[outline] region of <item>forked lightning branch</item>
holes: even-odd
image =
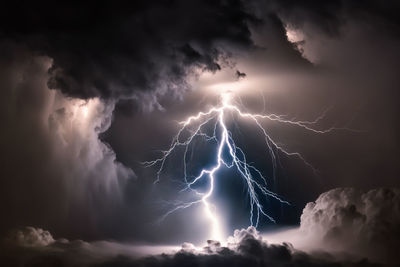
[[[300,153],[288,151],[277,143],[267,132],[263,122],[267,120],[285,124],[293,125],[318,134],[326,133],[336,129],[344,129],[334,127],[324,130],[318,130],[314,126],[324,117],[325,113],[320,116],[313,121],[305,121],[289,120],[282,116],[274,114],[255,114],[242,111],[239,106],[233,103],[233,96],[231,92],[226,92],[221,95],[220,105],[205,111],[189,117],[184,121],[180,122],[181,127],[173,139],[169,148],[162,152],[162,156],[154,160],[142,163],[148,167],[157,166],[157,175],[156,184],[161,178],[168,158],[172,156],[172,153],[180,147],[184,148],[182,153],[184,190],[189,190],[198,196],[196,200],[176,205],[164,215],[162,219],[174,212],[200,204],[204,206],[204,210],[212,225],[210,238],[221,241],[221,226],[217,216],[218,211],[209,199],[214,192],[215,183],[217,172],[221,167],[235,168],[244,181],[250,205],[249,219],[251,225],[257,227],[262,216],[275,223],[275,219],[268,214],[266,207],[262,205],[262,198],[270,198],[288,205],[290,204],[268,188],[268,178],[254,165],[248,161],[244,150],[237,145],[226,121],[235,117],[233,115],[251,121],[261,134],[267,151],[271,158],[272,175],[275,176],[280,154],[296,157],[301,160],[314,171],[316,170],[304,158]],[[202,138],[207,142],[212,142],[216,144],[215,161],[211,167],[201,169],[197,175],[189,178],[187,167],[188,159],[187,155],[195,138]],[[200,182],[204,182],[204,179],[208,179],[208,188],[203,193],[194,186]],[[212,128],[211,134],[207,132],[205,128]]]

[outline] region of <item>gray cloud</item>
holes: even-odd
[[[52,236],[49,231],[44,230],[40,228],[26,227],[20,230],[16,230],[8,235],[4,241],[6,243],[12,246],[33,247],[47,246],[55,242],[54,238]]]
[[[367,21],[374,24],[386,26],[385,31],[393,32],[398,34],[398,28],[399,20],[395,10],[400,7],[398,1],[385,1],[384,3],[380,1],[372,0],[361,2],[355,1],[333,0],[315,3],[315,2],[306,0],[302,1],[287,0],[281,1],[274,1],[266,3],[264,7],[278,14],[286,22],[297,28],[301,28],[310,26],[322,33],[331,36],[338,36],[343,34],[346,26],[352,23],[352,20]]]
[[[177,247],[145,246],[106,241],[87,242],[80,240],[55,239],[50,233],[39,228],[27,227],[10,232],[1,243],[2,252],[0,262],[7,265],[11,264],[21,266],[36,264],[43,266],[52,266],[56,264],[80,266],[394,266],[398,263],[399,225],[399,199],[400,193],[397,188],[377,189],[365,192],[350,188],[338,188],[321,194],[316,201],[308,204],[303,210],[300,229],[295,233],[291,232],[291,236],[300,235],[304,243],[310,242],[313,249],[301,250],[303,246],[295,247],[288,242],[271,243],[253,227],[234,231],[224,244],[210,239],[204,247],[196,247],[189,243],[182,244],[181,248]]]
[[[0,110],[0,123],[7,126],[1,133],[0,143],[2,148],[1,160],[8,163],[0,167],[1,176],[0,203],[2,210],[7,211],[8,216],[1,220],[2,230],[28,222],[64,232],[68,232],[68,224],[63,221],[67,218],[72,224],[79,228],[78,232],[93,235],[96,231],[94,227],[97,216],[103,216],[112,211],[114,206],[122,200],[121,190],[127,179],[134,176],[133,171],[117,162],[115,154],[110,147],[100,141],[98,135],[110,126],[114,102],[103,102],[98,99],[93,99],[86,101],[66,97],[58,91],[50,91],[46,85],[48,77],[47,71],[51,64],[51,58],[34,56],[25,46],[9,42],[0,43],[1,51],[8,56],[0,58],[1,101]]]
[[[31,239],[42,239],[42,230],[30,227],[23,230],[26,234],[23,240],[17,232],[17,242],[4,248],[7,253],[0,256],[0,263],[22,266],[39,264],[41,266],[51,266],[55,264],[65,266],[186,266],[381,266],[364,259],[360,260],[336,259],[327,253],[307,254],[297,250],[287,243],[279,244],[268,244],[253,227],[235,231],[234,235],[228,239],[228,246],[222,246],[219,242],[210,240],[205,248],[195,248],[192,244],[184,243],[180,249],[176,248],[174,252],[144,256],[137,253],[139,247],[103,241],[97,242],[86,242],[79,240],[71,241],[64,239],[53,240],[47,244],[37,243],[33,246]],[[153,254],[147,247],[147,253]],[[48,237],[52,236],[47,232]]]
[[[266,96],[268,109],[274,112],[305,119],[313,118],[333,102],[339,103],[321,123],[321,127],[351,123],[369,133],[354,135],[346,133],[324,136],[309,135],[272,125],[267,129],[293,150],[299,149],[322,173],[321,180],[284,158],[286,176],[276,180],[277,191],[288,198],[298,212],[277,210],[281,223],[296,224],[304,204],[327,188],[342,186],[372,187],[398,184],[398,73],[398,41],[396,22],[396,3],[381,4],[377,1],[368,1],[360,6],[339,1],[317,3],[306,1],[277,1],[272,5],[243,6],[241,1],[200,2],[173,1],[169,3],[140,3],[132,8],[122,5],[108,6],[85,4],[78,6],[28,4],[2,8],[0,19],[0,37],[1,125],[6,125],[1,133],[2,162],[0,188],[1,207],[5,214],[0,223],[2,232],[14,226],[36,225],[70,238],[100,238],[104,236],[155,241],[184,240],[194,235],[201,238],[207,230],[208,223],[198,218],[199,210],[188,210],[156,226],[153,222],[167,209],[157,202],[161,199],[176,200],[176,185],[152,185],[153,177],[144,170],[140,179],[130,179],[134,172],[117,162],[133,166],[153,149],[165,148],[173,134],[173,120],[209,106],[212,101],[203,101],[203,94],[185,95],[185,103],[178,103],[168,98],[179,98],[189,87],[187,77],[205,71],[214,72],[225,66],[231,67],[232,53],[252,50],[250,54],[244,54],[236,68],[247,75],[244,81],[262,77],[256,87],[268,92]],[[315,65],[308,63],[285,37],[286,24],[305,34],[303,48],[321,60]],[[138,109],[163,109],[168,112],[138,113]],[[262,49],[250,50],[258,33],[260,42],[256,42]],[[218,244],[210,243],[210,251],[216,251]],[[98,140],[100,135],[112,146]],[[258,107],[255,102],[249,101],[251,108]],[[188,216],[196,221],[188,223]],[[232,81],[236,74],[231,70]],[[123,105],[130,111],[124,112]]]
[[[367,192],[351,188],[337,188],[321,194],[315,202],[308,203],[304,209],[301,218],[301,224],[300,228],[305,234],[314,238],[311,242],[318,244],[324,244],[324,247],[328,247],[332,250],[347,251],[360,254],[375,260],[386,261],[393,261],[398,262],[398,255],[400,244],[400,190],[397,188],[383,188],[371,190]]]
[[[11,5],[2,10],[0,32],[4,36],[28,45],[34,51],[52,58],[54,63],[49,71],[49,87],[60,90],[69,96],[87,99],[93,97],[99,97],[105,99],[117,99],[124,98],[135,99],[146,108],[161,108],[158,103],[158,98],[166,95],[179,97],[189,87],[185,79],[197,71],[218,71],[235,48],[250,48],[252,44],[248,24],[257,20],[246,9],[241,0],[229,1],[197,1],[189,3],[185,1],[151,1],[120,2],[111,4],[88,3],[56,5],[50,2],[45,4],[33,4],[25,3],[24,9]]]
[[[238,50],[248,50],[254,47],[251,32],[251,27],[262,23],[273,24],[268,17],[275,17],[278,23],[283,22],[297,28],[301,28],[308,24],[326,34],[338,36],[350,17],[364,21],[371,20],[380,23],[397,32],[395,25],[399,22],[395,11],[398,6],[397,1],[385,1],[385,5],[377,1],[368,1],[361,4],[351,1],[342,1],[338,0],[316,3],[308,1],[251,1],[245,3],[239,0],[227,1],[196,1],[189,4],[185,1],[137,1],[133,4],[122,0],[112,4],[86,3],[73,4],[35,3],[24,3],[24,9],[14,3],[9,3],[1,10],[0,37],[9,38],[27,45],[38,54],[47,56],[53,59],[52,67],[49,71],[49,87],[59,89],[67,95],[86,99],[93,97],[108,99],[130,98],[145,103],[141,106],[149,109],[160,108],[159,99],[166,95],[178,97],[190,87],[186,78],[199,70],[215,72],[230,60],[231,54]]]

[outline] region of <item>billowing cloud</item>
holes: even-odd
[[[268,93],[243,100],[247,108],[274,112],[298,119],[313,119],[334,102],[338,105],[329,110],[325,119],[320,121],[321,126],[349,126],[368,131],[355,134],[345,133],[308,136],[291,129],[269,125],[267,129],[292,151],[299,149],[307,159],[317,167],[323,179],[319,180],[297,163],[283,156],[284,174],[271,185],[291,202],[291,206],[283,207],[267,206],[276,214],[278,223],[296,224],[303,206],[322,191],[339,186],[359,186],[365,188],[398,185],[398,86],[399,52],[397,17],[398,4],[394,1],[369,1],[359,4],[342,1],[322,1],[318,3],[307,1],[179,1],[136,1],[128,5],[117,3],[105,6],[101,4],[11,3],[0,10],[0,122],[3,128],[0,134],[1,155],[0,206],[5,215],[0,222],[0,234],[12,227],[34,225],[68,238],[99,239],[106,237],[167,242],[173,240],[200,240],[208,230],[208,222],[202,216],[201,207],[175,214],[159,225],[154,224],[176,198],[178,189],[174,184],[153,186],[152,170],[136,170],[141,179],[128,179],[135,176],[131,169],[155,150],[165,148],[174,132],[174,120],[199,111],[212,104],[214,100],[206,101],[203,92],[185,96],[185,102],[178,104],[169,98],[179,98],[190,86],[186,78],[206,71],[213,73],[226,66],[232,67],[223,77],[233,83],[235,74],[250,86],[242,91]],[[342,247],[352,249],[360,244],[360,255],[367,255],[376,243],[380,255],[394,255],[387,242],[397,245],[395,238],[386,237],[397,228],[381,220],[384,216],[373,216],[360,205],[355,208],[323,209],[328,216],[317,237],[333,246],[347,242]],[[223,250],[241,255],[252,244],[226,250],[221,243],[212,241],[208,245],[207,261]],[[233,216],[227,219],[227,224],[241,220],[248,224],[235,205],[241,190],[239,186],[228,202]],[[365,243],[349,242],[343,236],[354,236],[361,231]],[[233,68],[231,55],[248,50]],[[277,248],[278,254],[293,255],[289,245]],[[294,44],[287,40],[287,28],[298,34]],[[315,221],[303,219],[302,229],[313,228]],[[257,235],[251,233],[249,240],[264,249]],[[185,254],[180,253],[166,258],[169,263]],[[140,114],[136,109],[158,110],[152,113]],[[252,160],[265,156],[255,149]],[[314,217],[314,207],[304,213]],[[267,244],[268,255],[275,254]],[[193,250],[193,246],[186,244],[185,250]],[[262,252],[257,258],[269,258]],[[204,256],[189,255],[196,260]],[[217,76],[210,84],[220,82]],[[243,136],[252,141],[251,134]],[[170,169],[181,170],[171,164]],[[169,112],[158,112],[165,107]],[[175,179],[172,174],[166,181]]]
[[[8,235],[8,237],[3,241],[13,246],[30,247],[34,247],[47,246],[55,242],[54,238],[52,236],[49,231],[44,230],[40,228],[28,227],[18,230],[16,230],[12,233]]]
[[[268,17],[274,17],[278,25],[281,21],[295,28],[310,26],[330,35],[339,35],[341,29],[350,17],[381,22],[393,29],[398,21],[395,11],[398,6],[397,1],[385,1],[385,5],[377,1],[371,1],[361,4],[340,0],[316,3],[305,1],[242,1],[238,0],[218,1],[197,1],[189,3],[180,1],[150,1],[121,2],[111,4],[89,3],[80,3],[56,4],[49,2],[41,3],[24,3],[23,8],[18,4],[10,3],[0,12],[0,36],[28,45],[35,52],[53,59],[48,83],[50,88],[55,88],[70,96],[86,99],[96,97],[107,99],[133,98],[146,103],[147,108],[161,108],[157,98],[167,95],[180,96],[188,87],[186,80],[187,76],[199,70],[215,72],[228,63],[232,51],[253,48],[253,40],[251,34],[251,26],[262,21],[274,24]]]
[[[254,227],[238,230],[224,242],[209,240],[205,246],[197,247],[190,243],[184,243],[180,248],[175,246],[147,246],[105,241],[86,242],[81,240],[56,239],[49,232],[39,228],[27,227],[10,232],[1,243],[5,253],[0,257],[0,263],[26,265],[39,263],[43,266],[52,266],[55,262],[59,264],[79,266],[387,266],[398,263],[397,251],[399,242],[399,199],[400,193],[398,189],[379,189],[363,192],[350,188],[339,188],[321,194],[316,201],[308,204],[303,210],[300,229],[290,235],[302,236],[303,242],[312,242],[308,246],[314,248],[303,250],[304,246],[292,244],[288,242],[270,242],[268,237],[259,233]]]
[[[71,241],[64,239],[52,240],[46,244],[38,243],[32,244],[31,239],[39,240],[43,238],[43,230],[29,227],[15,233],[8,238],[18,241],[4,248],[7,253],[0,256],[0,262],[4,264],[18,264],[22,266],[37,264],[41,266],[51,266],[55,264],[69,266],[202,266],[379,266],[365,259],[351,260],[347,259],[337,260],[327,253],[309,254],[296,250],[290,243],[276,244],[270,244],[260,236],[258,232],[252,227],[240,230],[236,230],[233,236],[229,238],[226,247],[218,242],[210,240],[204,248],[197,248],[189,243],[183,244],[181,248],[164,248],[164,253],[159,255],[159,248],[155,247],[134,246],[120,243],[102,241],[94,242],[86,242],[79,240]],[[50,234],[46,232],[47,238],[51,238]],[[26,235],[21,237],[22,231]]]
[[[365,192],[351,188],[339,188],[321,194],[315,202],[308,203],[304,209],[301,218],[301,224],[300,231],[304,232],[306,236],[314,238],[311,241],[315,247],[321,244],[331,250],[354,252],[376,260],[385,261],[394,261],[398,262],[398,255],[400,244],[400,190],[397,188],[381,188]]]
[[[0,43],[1,49],[7,56],[0,59],[1,100],[0,109],[1,114],[0,123],[7,126],[1,133],[0,143],[3,149],[1,160],[8,163],[1,167],[0,194],[2,210],[6,210],[9,215],[1,221],[2,229],[28,222],[45,226],[52,225],[58,227],[62,224],[67,227],[63,222],[67,217],[81,227],[80,231],[92,234],[94,217],[107,210],[112,210],[112,206],[121,201],[121,188],[129,177],[134,177],[133,171],[117,162],[115,154],[107,145],[99,140],[99,134],[105,131],[110,126],[114,102],[105,102],[98,99],[83,100],[68,98],[58,91],[51,91],[46,85],[49,77],[47,71],[53,62],[47,57],[34,56],[26,47],[10,42]],[[63,233],[67,228],[57,228]]]
[[[347,23],[353,19],[364,21],[369,20],[374,23],[381,23],[388,26],[386,30],[398,32],[397,24],[400,23],[395,11],[400,7],[398,1],[385,1],[385,3],[375,0],[363,2],[338,0],[319,2],[318,3],[307,1],[284,0],[282,1],[273,1],[266,4],[269,8],[278,14],[287,23],[297,28],[310,27],[317,29],[321,32],[331,36],[337,36],[341,34]]]
[[[148,108],[159,106],[156,98],[168,94],[177,96],[189,87],[185,77],[198,71],[217,71],[226,63],[233,48],[248,48],[252,46],[250,35],[249,24],[257,19],[246,10],[241,0],[221,1],[194,1],[190,2],[180,1],[140,1],[103,4],[97,3],[89,4],[85,3],[60,5],[49,2],[43,5],[26,3],[22,10],[18,4],[2,10],[0,32],[5,36],[26,44],[34,51],[52,58],[53,62],[48,83],[50,88],[60,89],[66,95],[85,99],[96,97],[107,99],[134,98],[141,102],[146,102]]]

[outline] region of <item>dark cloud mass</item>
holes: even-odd
[[[187,76],[197,70],[216,72],[234,47],[250,47],[252,43],[248,26],[256,18],[247,12],[241,1],[168,1],[119,1],[107,3],[90,2],[80,3],[57,3],[49,2],[41,4],[28,2],[23,2],[23,8],[18,4],[1,10],[1,30],[3,37],[14,39],[29,46],[32,50],[53,58],[53,66],[49,71],[51,75],[48,83],[50,88],[59,89],[67,95],[82,98],[100,97],[107,99],[130,98],[147,97],[150,105],[157,105],[157,96],[169,94],[180,94],[189,86],[184,82]]]
[[[0,266],[362,266],[398,265],[400,241],[400,157],[400,75],[400,40],[399,1],[291,0],[268,1],[256,0],[196,0],[112,1],[106,2],[16,1],[1,4],[0,11],[0,259]],[[265,150],[265,140],[247,120],[226,116],[226,124],[232,130],[230,138],[246,152],[246,159],[264,174],[269,188],[291,204],[284,205],[272,198],[261,199],[261,204],[277,223],[261,218],[257,229],[248,226],[250,209],[246,186],[235,171],[225,168],[218,171],[214,194],[209,198],[218,214],[228,242],[210,240],[204,245],[210,230],[210,221],[199,204],[163,217],[170,210],[185,201],[199,200],[191,190],[182,191],[184,163],[179,149],[166,162],[158,183],[154,183],[157,173],[154,167],[144,168],[141,162],[155,159],[171,142],[180,127],[176,122],[220,103],[222,92],[229,92],[243,111],[269,113],[278,118],[291,119],[315,126],[317,130],[336,128],[323,135],[274,120],[261,122],[274,142],[291,153],[275,153],[279,161],[273,171],[270,155]],[[187,172],[194,177],[215,158],[212,144],[195,139],[187,154]],[[268,240],[269,231],[277,234],[281,243]],[[273,232],[283,227],[295,227],[292,231]]]

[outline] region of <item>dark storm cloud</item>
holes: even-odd
[[[278,1],[266,2],[252,1],[248,6],[237,0],[224,1],[137,1],[133,4],[129,2],[121,1],[105,4],[92,2],[88,3],[18,2],[4,5],[0,15],[0,33],[2,38],[11,38],[25,44],[38,53],[48,56],[54,60],[50,73],[49,87],[59,89],[67,95],[86,99],[98,96],[108,99],[129,98],[137,98],[148,103],[152,107],[158,107],[158,97],[168,94],[179,96],[188,86],[186,79],[196,68],[213,72],[221,69],[221,65],[230,55],[232,48],[248,48],[253,45],[249,26],[254,22],[264,21],[266,17],[278,15],[287,23],[300,27],[306,22],[330,34],[338,34],[341,26],[351,17],[357,16],[363,19],[373,17],[393,28],[398,22],[395,10],[399,6],[396,1],[382,3],[378,1],[323,1],[316,3],[312,1]]]
[[[198,70],[215,72],[227,65],[232,67],[230,54],[253,47],[253,33],[261,35],[262,49],[252,50],[247,67],[237,66],[241,73],[246,73],[245,82],[256,75],[265,76],[266,88],[282,92],[281,96],[268,95],[268,108],[296,117],[301,105],[306,108],[304,119],[313,117],[327,106],[325,101],[335,99],[339,104],[321,124],[328,127],[336,123],[343,125],[351,120],[359,128],[369,130],[368,134],[350,135],[344,133],[328,135],[327,139],[314,135],[307,138],[295,131],[285,133],[271,126],[268,130],[290,145],[297,143],[306,157],[321,170],[322,179],[317,181],[311,174],[284,166],[291,179],[279,179],[276,188],[301,212],[303,205],[325,189],[340,186],[376,187],[382,185],[398,185],[399,118],[398,93],[399,46],[396,34],[399,8],[396,2],[362,1],[299,1],[251,2],[247,10],[240,1],[133,1],[129,5],[113,2],[113,6],[99,4],[25,3],[16,1],[10,6],[3,5],[0,12],[0,46],[1,126],[1,160],[0,203],[4,216],[1,221],[1,233],[15,226],[33,225],[49,229],[53,233],[71,238],[100,238],[107,237],[168,242],[172,240],[198,239],[208,233],[207,220],[200,222],[201,208],[185,211],[159,225],[153,223],[168,209],[153,200],[168,199],[176,200],[177,190],[175,184],[153,186],[153,178],[144,171],[141,179],[132,179],[133,172],[118,162],[133,166],[153,149],[165,148],[173,135],[172,120],[203,109],[202,96],[186,99],[182,109],[173,101],[164,107],[174,110],[171,116],[155,112],[146,116],[135,111],[141,108],[160,108],[158,100],[165,96],[179,97],[189,87],[186,78]],[[286,23],[310,34],[301,44],[323,59],[323,64],[309,64],[285,37]],[[171,264],[187,254],[194,264],[200,259],[212,263],[222,255],[197,256],[185,253],[154,260],[159,264]],[[64,95],[86,99],[97,96],[103,100],[92,102],[94,108],[86,120],[80,120],[82,103]],[[136,102],[126,99],[124,104],[129,112],[113,113],[115,99],[132,97]],[[98,138],[102,133],[113,137],[109,147]],[[291,219],[283,222],[298,223],[297,215],[290,214]],[[290,248],[278,247],[287,257]],[[353,109],[366,103],[366,107],[356,113]],[[349,208],[350,215],[365,214]],[[264,22],[251,29],[250,22]],[[209,250],[215,250],[217,243],[209,243]],[[290,73],[294,68],[302,73]]]
[[[0,255],[0,262],[7,265],[20,266],[34,265],[47,266],[90,266],[219,266],[339,266],[384,266],[372,263],[366,259],[357,260],[343,259],[334,259],[329,253],[318,253],[308,254],[297,250],[287,243],[279,244],[268,244],[253,227],[235,231],[234,236],[229,238],[227,246],[223,246],[218,242],[210,240],[203,249],[197,249],[189,244],[183,244],[180,250],[173,253],[167,253],[151,256],[141,256],[133,252],[134,247],[127,245],[103,241],[90,243],[79,240],[71,241],[64,239],[54,240],[48,231],[29,227],[12,233],[3,243],[6,254]]]
[[[281,175],[274,183],[276,191],[289,200],[292,206],[275,208],[269,203],[265,203],[279,224],[298,224],[301,211],[305,204],[326,190],[340,186],[351,186],[365,188],[373,188],[379,186],[394,186],[398,184],[399,118],[398,93],[399,45],[398,38],[386,27],[391,24],[380,15],[381,23],[371,18],[374,9],[364,7],[366,17],[356,16],[342,10],[341,5],[322,1],[303,5],[292,1],[278,12],[270,6],[258,8],[257,17],[262,18],[263,23],[253,28],[252,37],[260,36],[256,44],[264,48],[252,51],[237,61],[237,69],[247,75],[243,82],[261,79],[245,89],[254,94],[257,101],[247,102],[244,96],[245,108],[263,111],[262,102],[256,90],[264,91],[268,110],[273,113],[284,114],[289,118],[313,120],[329,107],[327,114],[317,127],[324,130],[333,126],[353,128],[362,132],[338,131],[323,135],[309,133],[281,125],[268,124],[267,131],[290,151],[298,151],[320,172],[318,177],[304,166],[300,160],[282,155],[283,166]],[[217,101],[205,101],[200,91],[196,96],[187,96],[183,102],[170,102],[164,106],[166,111],[162,113],[142,114],[132,112],[130,116],[116,112],[114,122],[109,131],[105,133],[105,140],[111,144],[122,162],[130,166],[141,160],[154,159],[155,153],[149,156],[149,151],[167,148],[177,129],[176,120],[183,120],[185,116],[206,110]],[[151,200],[144,191],[152,192],[153,199],[158,198],[174,203],[183,194],[178,194],[179,186],[170,180],[182,177],[182,160],[177,156],[171,160],[161,178],[163,185],[158,184],[157,188],[141,186],[139,190],[132,182],[127,190],[128,199],[132,203],[139,203],[144,199]],[[183,240],[199,240],[206,232],[207,222],[201,227],[196,223],[187,223],[186,218],[197,214],[188,209],[171,215],[157,228],[161,235],[154,235],[155,229],[147,230],[156,239],[163,237],[163,241],[181,236]],[[240,196],[242,188],[238,185],[236,194],[221,196],[228,204],[221,208],[226,214],[227,224],[237,224],[230,230],[247,225],[248,211],[241,213],[234,203],[243,202]],[[286,38],[285,24],[291,23],[306,33],[302,42],[306,50],[321,61],[314,64],[308,63]],[[264,154],[255,154],[256,148],[263,149],[251,127],[243,145],[250,159],[260,166],[267,174],[271,165],[264,164]],[[154,181],[156,173],[138,168],[138,176],[150,184]],[[125,216],[126,220],[133,220],[125,229],[125,233],[135,231],[128,226],[142,219],[132,214]],[[174,205],[158,205],[161,215]],[[295,18],[281,12],[290,10],[300,18]],[[327,16],[318,14],[318,10],[331,13]],[[151,205],[146,205],[145,214],[149,213]],[[169,190],[165,189],[167,181],[171,181]],[[209,154],[202,154],[198,157],[210,158]],[[241,219],[246,222],[242,225],[238,224]],[[173,230],[180,235],[172,234]]]
[[[157,97],[167,94],[178,95],[188,87],[185,81],[187,75],[198,69],[213,72],[220,70],[229,55],[231,48],[247,48],[252,46],[248,25],[256,18],[246,11],[241,1],[178,1],[118,1],[106,4],[97,2],[85,3],[26,2],[6,5],[2,9],[0,16],[0,31],[3,37],[10,38],[28,45],[32,50],[49,57],[53,59],[53,65],[50,71],[49,88],[60,89],[65,95],[81,98],[101,97],[106,99],[131,98],[139,98],[151,105],[157,106]]]

